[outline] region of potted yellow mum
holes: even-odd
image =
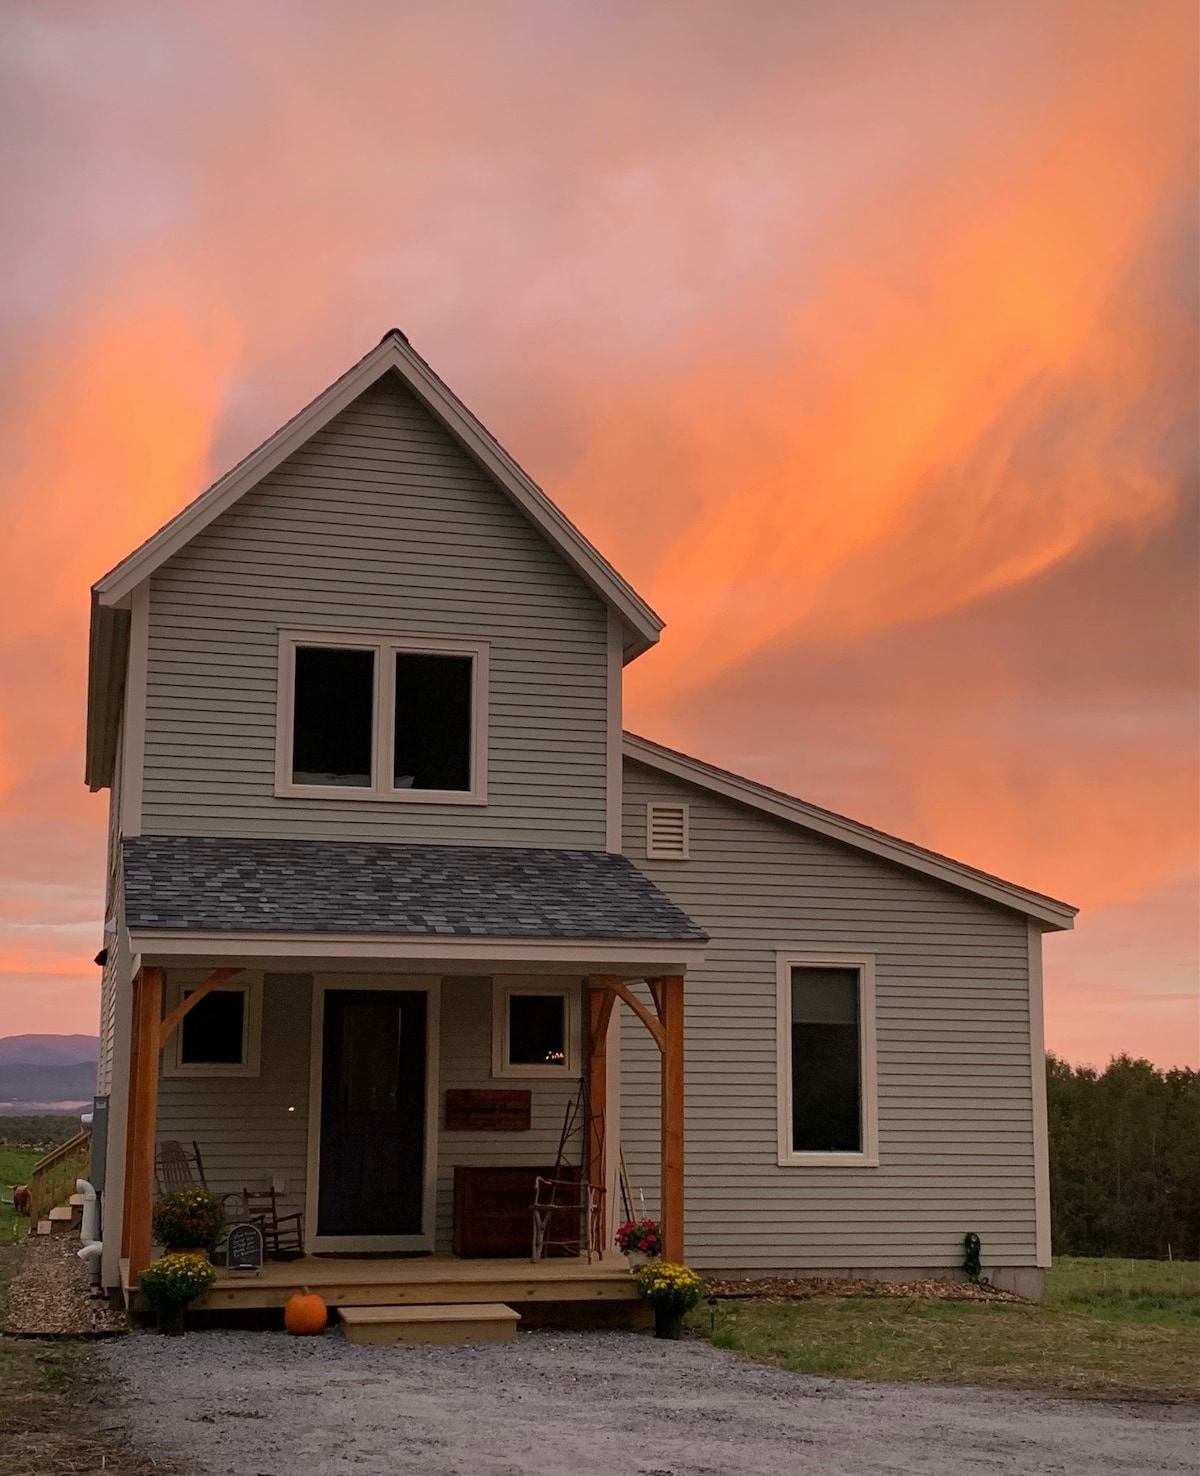
[[[704,1288],[702,1280],[692,1269],[680,1264],[658,1261],[640,1268],[633,1274],[638,1292],[654,1311],[656,1338],[680,1339],[684,1315],[701,1300]]]

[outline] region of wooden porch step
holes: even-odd
[[[71,1206],[59,1205],[50,1210],[47,1219],[50,1226],[50,1234],[64,1234],[77,1227],[80,1221],[80,1216]]]
[[[453,1303],[455,1304],[341,1307],[338,1314],[347,1341],[357,1344],[420,1344],[501,1343],[513,1340],[520,1315],[503,1303]]]

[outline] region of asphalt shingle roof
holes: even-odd
[[[595,851],[312,840],[142,836],[123,841],[124,890],[127,925],[132,930],[262,931],[512,938],[580,938],[648,942],[705,943],[708,935],[624,856]]]

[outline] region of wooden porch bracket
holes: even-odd
[[[240,968],[219,968],[193,990],[188,991],[178,1006],[160,1022],[158,1044],[160,1050],[164,1047],[173,1032],[191,1010],[212,991],[244,971]]]
[[[589,1019],[596,1019],[601,1008],[606,1028],[613,1001],[619,998],[638,1016],[658,1047],[661,1059],[660,1217],[665,1260],[682,1263],[684,1255],[684,1000],[682,976],[665,976],[645,980],[654,1005],[653,1013],[635,996],[624,979],[613,976],[599,976],[589,980]],[[603,1083],[603,1053],[598,1075]]]

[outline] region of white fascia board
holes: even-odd
[[[1066,930],[1073,929],[1076,907],[1025,889],[876,830],[669,749],[627,732],[624,737],[624,754],[629,759],[854,848],[865,851],[1039,920],[1049,929]]]
[[[327,961],[336,960],[375,961],[392,966],[403,961],[430,967],[470,964],[475,972],[488,972],[489,965],[500,966],[576,965],[591,972],[608,972],[640,977],[647,973],[670,974],[704,962],[704,946],[696,944],[600,940],[463,938],[416,935],[364,935],[255,931],[129,930],[130,949],[147,963],[196,958],[235,960],[265,959]]]
[[[628,629],[627,658],[641,653],[656,643],[664,623],[539,488],[395,330],[375,348],[255,450],[95,584],[94,590],[101,605],[125,605],[133,589],[244,495],[389,370],[396,373],[474,459],[492,477],[577,572],[620,615]]]

